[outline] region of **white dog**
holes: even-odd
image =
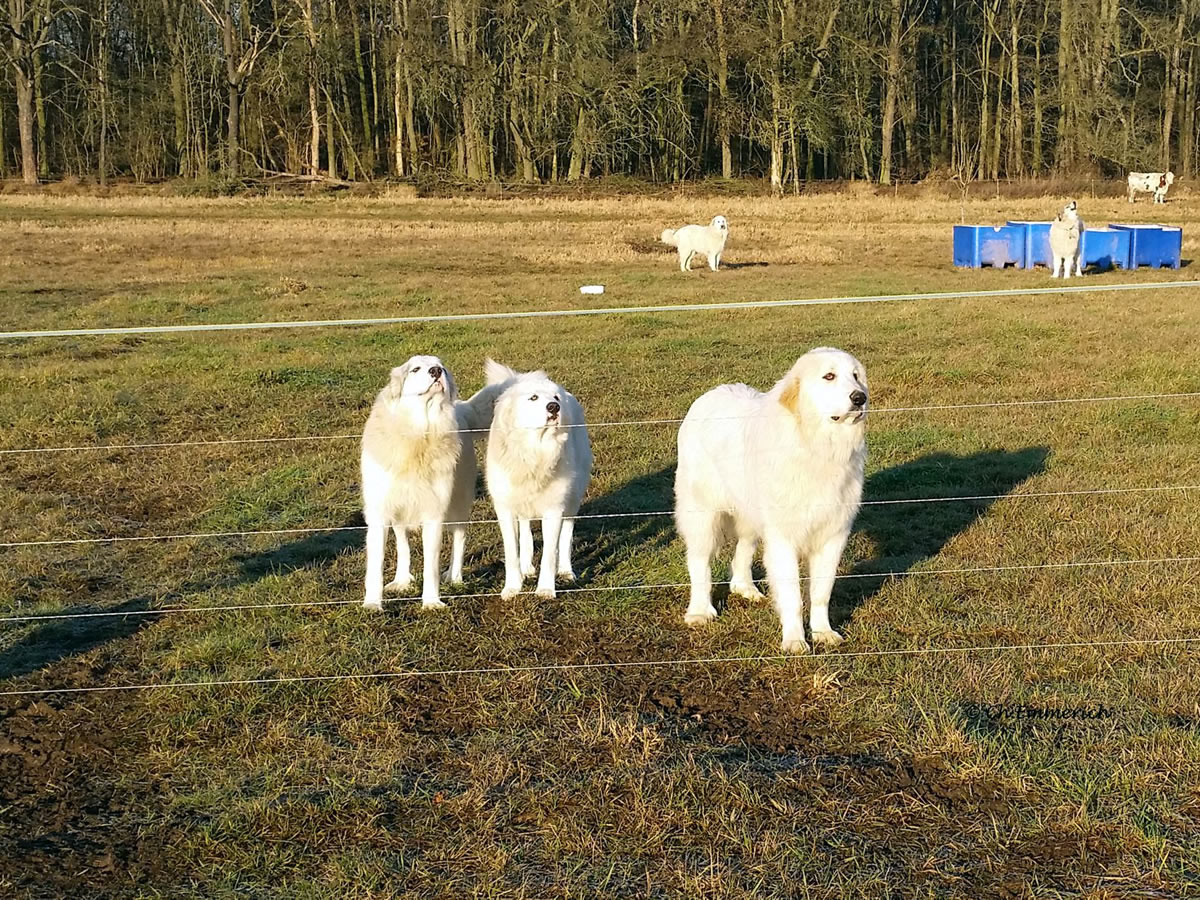
[[[663,243],[677,247],[681,271],[689,271],[692,258],[698,254],[706,255],[711,271],[718,271],[721,256],[728,236],[728,224],[725,217],[718,215],[707,226],[691,224],[682,227],[677,230],[667,229],[661,233],[660,239]]]
[[[1072,200],[1065,206],[1051,223],[1049,233],[1049,241],[1052,259],[1052,277],[1059,277],[1061,270],[1061,276],[1065,279],[1070,277],[1073,268],[1077,277],[1082,275],[1082,246],[1085,227],[1083,221],[1078,217],[1076,201]]]
[[[384,559],[388,527],[394,531],[398,559],[395,578],[387,587],[400,592],[409,589],[412,579],[407,531],[422,527],[423,571],[422,606],[429,609],[445,607],[439,598],[439,561],[444,523],[449,522],[453,538],[452,560],[444,578],[461,584],[467,520],[473,503],[477,466],[473,440],[483,437],[490,424],[494,402],[503,389],[503,384],[489,385],[464,402],[459,401],[453,376],[437,356],[415,356],[392,370],[388,385],[378,394],[364,429],[361,458],[361,468],[367,555],[364,608],[382,609]]]
[[[1156,172],[1154,173],[1130,173],[1127,180],[1128,188],[1128,201],[1133,204],[1136,193],[1151,193],[1155,203],[1165,203],[1166,194],[1174,179],[1173,171],[1162,173]]]
[[[834,348],[817,348],[803,355],[767,394],[741,384],[719,386],[696,400],[689,409],[678,435],[678,465],[675,484],[677,525],[686,545],[691,591],[685,621],[692,626],[709,622],[717,615],[711,601],[711,557],[724,537],[736,536],[730,591],[751,599],[762,599],[750,573],[757,541],[761,539],[767,578],[782,625],[782,647],[785,652],[806,652],[798,563],[803,557],[809,569],[810,623],[814,643],[834,646],[843,639],[829,625],[828,604],[839,561],[860,503],[864,479],[867,388],[865,368],[853,356]]]
[[[534,574],[531,519],[540,518],[543,544],[536,593],[541,598],[555,597],[555,575],[574,580],[571,556],[574,520],[589,482],[593,458],[583,412],[579,400],[540,371],[522,374],[489,359],[484,367],[489,385],[506,386],[497,400],[488,438],[486,479],[504,541],[505,578],[501,596],[507,599],[521,592],[523,577]]]

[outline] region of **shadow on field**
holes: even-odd
[[[647,511],[673,510],[675,465],[671,464],[656,471],[635,477],[613,492],[586,502],[580,510],[580,515],[634,514],[628,516],[605,519],[583,519],[577,524],[574,559],[575,571],[581,576],[580,585],[586,585],[602,575],[619,567],[622,561],[636,553],[665,550],[675,535],[672,515],[647,516],[638,514]]]
[[[17,678],[37,671],[65,659],[85,653],[105,643],[129,637],[150,623],[156,617],[147,615],[95,617],[82,617],[84,613],[102,611],[90,604],[63,609],[60,615],[79,615],[76,619],[48,619],[44,622],[25,623],[26,627],[32,626],[30,631],[0,653],[0,679]],[[151,597],[137,597],[114,606],[102,608],[104,612],[135,612],[149,608]]]
[[[242,555],[235,558],[241,569],[240,582],[254,581],[273,574],[285,574],[314,565],[324,565],[332,562],[343,553],[351,549],[361,550],[364,546],[365,534],[363,530],[364,522],[361,513],[355,513],[342,522],[339,527],[349,530],[315,532],[297,540],[289,542],[269,551]]]
[[[938,452],[876,473],[865,482],[864,499],[869,501],[956,496],[1006,495],[1022,482],[1043,472],[1050,450],[1045,447],[1032,447],[1016,451],[990,450],[964,456]],[[850,573],[857,576],[881,572],[909,572],[914,566],[938,554],[952,538],[970,528],[996,500],[982,499],[951,502],[911,503],[888,505],[866,505],[861,509],[854,531],[867,534],[875,548],[874,556],[857,564]],[[882,580],[866,577],[837,579],[830,607],[835,626],[848,620],[860,605],[879,591]]]

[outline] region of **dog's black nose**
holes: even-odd
[[[435,380],[440,378],[444,370],[440,367],[435,365],[430,367],[428,371],[431,377]]]
[[[850,400],[854,407],[861,408],[867,401],[867,394],[859,389],[850,394]]]
[[[555,401],[550,401],[546,406],[547,412],[552,415],[557,415],[560,411],[561,408],[559,403]]]

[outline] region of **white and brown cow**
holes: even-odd
[[[1174,179],[1173,172],[1157,173],[1129,173],[1128,178],[1128,198],[1130,203],[1134,202],[1136,193],[1152,193],[1155,203],[1164,203],[1167,191]]]

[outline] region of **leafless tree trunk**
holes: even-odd
[[[717,126],[721,145],[722,177],[728,179],[733,176],[728,82],[729,68],[729,59],[724,11],[724,0],[712,0],[718,56],[717,86],[718,90]]]
[[[891,184],[893,136],[900,79],[903,0],[891,0],[884,106],[882,125],[882,139],[879,183],[885,185]]]

